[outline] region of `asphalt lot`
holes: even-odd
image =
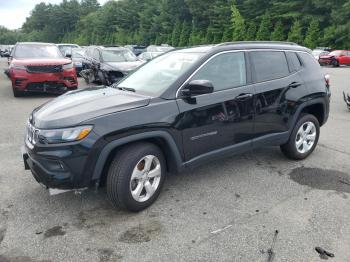
[[[107,201],[104,190],[88,190],[79,195],[68,193],[51,197],[32,177],[29,171],[24,171],[20,152],[26,119],[33,108],[49,100],[52,96],[31,96],[20,98],[13,97],[9,81],[2,72],[6,65],[5,59],[0,59],[0,262],[9,261],[23,262],[58,261],[250,261],[322,261],[314,249],[319,246],[335,254],[329,261],[350,261],[350,118],[350,113],[345,107],[341,94],[344,89],[350,92],[350,68],[324,68],[330,74],[333,95],[331,114],[327,125],[322,128],[319,146],[311,157],[301,162],[294,162],[286,159],[277,148],[264,148],[242,155],[224,159],[167,179],[159,200],[150,208],[138,214],[134,214],[114,209]],[[269,260],[268,250],[272,247],[275,255]],[[274,234],[277,229],[279,233],[274,240]]]

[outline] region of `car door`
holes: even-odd
[[[277,137],[279,135],[283,136],[288,130],[288,123],[291,113],[288,114],[289,98],[294,96],[297,89],[305,88],[302,80],[300,76],[297,72],[301,65],[295,52],[287,52],[275,50],[268,51],[263,50],[259,51],[250,51],[249,55],[253,70],[253,79],[255,91],[254,101],[255,113],[254,136],[256,143],[264,143],[264,139],[279,145]],[[290,60],[290,65],[286,62]],[[289,58],[287,61],[287,55]]]
[[[250,75],[247,71],[245,53],[241,51],[235,52],[226,52],[215,55],[200,67],[186,83],[196,80],[209,80],[215,88],[213,93],[196,96],[191,102],[184,99],[178,98],[177,101],[180,112],[179,118],[176,127],[182,131],[184,154],[187,161],[217,150],[229,149],[237,149],[241,146],[246,148],[251,146],[251,141],[253,129],[253,119],[254,115],[253,108],[253,86],[247,84]]]

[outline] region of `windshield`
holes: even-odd
[[[149,46],[147,49],[148,52],[163,52],[163,53],[171,50],[175,48],[168,46]]]
[[[340,56],[342,52],[343,51],[334,51],[332,52],[328,55],[335,56]]]
[[[14,57],[17,58],[62,58],[62,55],[57,46],[53,45],[36,45],[31,44],[27,45],[18,45],[15,49]]]
[[[203,56],[203,53],[193,53],[171,52],[164,55],[160,56],[156,58],[137,70],[131,75],[117,85],[120,88],[133,89],[138,92],[153,96],[157,96],[164,92],[167,89],[192,65],[201,57]]]
[[[75,48],[77,49],[72,49],[72,58],[83,58],[84,56],[84,54],[85,50],[83,49],[79,49]]]
[[[131,51],[127,50],[103,50],[102,53],[102,58],[104,62],[133,62],[138,60],[137,58]]]
[[[321,53],[325,53],[324,52],[323,50],[315,50],[311,53],[315,56],[317,56],[321,54]]]
[[[68,53],[72,53],[72,49],[78,48],[78,46],[74,45],[59,45],[58,47],[62,54],[64,55]]]

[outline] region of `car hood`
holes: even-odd
[[[49,59],[45,58],[41,59],[40,58],[36,59],[33,58],[29,59],[15,59],[15,58],[10,62],[13,64],[26,66],[31,65],[31,66],[50,65],[62,65],[66,64],[71,63],[71,61],[70,59],[62,58]]]
[[[40,129],[50,129],[75,126],[90,119],[109,114],[132,109],[147,106],[150,101],[150,97],[126,91],[122,91],[114,88],[101,86],[70,92],[52,100],[33,111],[31,121],[34,126]]]
[[[330,55],[325,55],[323,56],[318,57],[321,59],[329,59],[334,57],[336,56]]]
[[[105,64],[107,65],[115,70],[125,72],[131,71],[135,69],[140,66],[143,62],[141,61],[136,61],[132,62],[109,62]]]

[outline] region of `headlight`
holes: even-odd
[[[24,70],[26,70],[26,67],[22,65],[18,65],[12,64],[9,66],[9,69]]]
[[[74,65],[73,65],[72,61],[71,63],[63,65],[62,68],[64,70],[72,69]]]
[[[79,141],[83,139],[88,136],[91,131],[93,127],[91,126],[79,126],[81,127],[68,128],[64,129],[46,130],[40,130],[39,133],[39,140],[45,140],[43,141],[50,144],[57,143],[61,143]]]

